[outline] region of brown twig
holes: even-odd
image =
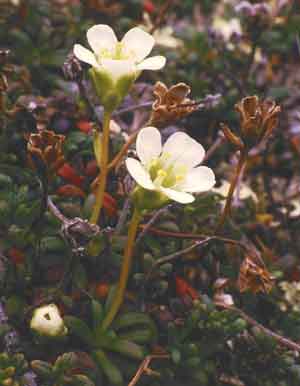
[[[163,22],[166,15],[169,9],[175,2],[174,0],[167,0],[158,11],[157,16],[153,24],[153,26],[151,29],[150,34],[153,34],[156,29],[160,27],[160,26]]]
[[[143,361],[139,367],[136,373],[132,379],[129,383],[128,386],[135,386],[141,377],[144,373],[149,373],[150,371],[149,366],[152,360],[155,359],[169,359],[169,355],[167,354],[157,354],[155,355],[148,355]]]
[[[117,167],[122,159],[124,157],[128,150],[135,140],[140,130],[140,128],[130,135],[126,143],[124,144],[119,152],[109,164],[108,167],[108,171],[110,171],[112,169]]]
[[[262,331],[267,335],[271,337],[277,341],[280,345],[288,348],[294,351],[296,351],[300,352],[300,345],[293,341],[277,333],[276,333],[264,326],[248,315],[243,311],[236,307],[227,306],[222,304],[218,304],[218,306],[219,306],[226,309],[231,310],[237,313],[247,321],[250,325],[254,326]]]
[[[247,160],[247,152],[242,150],[240,154],[240,155],[237,167],[230,185],[230,188],[227,197],[226,201],[225,206],[220,219],[217,226],[216,231],[215,233],[219,233],[222,229],[228,215],[230,215],[231,206],[233,195],[244,166]]]
[[[226,141],[225,137],[221,131],[220,131],[217,138],[214,143],[210,146],[205,155],[203,162],[204,162],[211,158],[212,156],[221,145]]]
[[[136,241],[136,245],[141,242],[142,238],[143,238],[158,219],[163,213],[167,212],[171,205],[167,205],[167,206],[158,210],[151,218],[148,223],[142,226],[142,231],[139,235]]]
[[[130,106],[126,108],[121,109],[116,111],[112,114],[112,117],[114,117],[130,112],[144,108],[151,107],[154,101],[149,101],[139,104]]]
[[[210,237],[216,240],[222,241],[222,242],[230,244],[236,245],[245,250],[249,249],[246,245],[241,242],[237,240],[232,239],[218,236],[210,236],[203,234],[186,233],[182,232],[178,232],[168,231],[152,227],[149,227],[147,231],[154,234],[164,237],[170,237],[186,239],[191,239],[195,240],[200,239],[204,239]],[[140,225],[140,228],[144,229],[147,225]]]
[[[203,240],[195,242],[191,245],[174,253],[160,258],[155,261],[148,273],[147,273],[145,282],[147,283],[150,278],[151,277],[154,270],[159,266],[172,261],[176,260],[181,257],[185,254],[190,252],[197,247],[201,246],[206,244],[213,239],[214,239],[213,235],[212,237],[208,237]]]

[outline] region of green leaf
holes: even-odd
[[[72,381],[73,379],[73,384],[77,386],[95,386],[94,382],[91,381],[87,376],[80,374],[76,375],[74,375]]]
[[[94,331],[96,332],[99,327],[100,329],[103,316],[104,316],[103,307],[101,303],[95,300],[92,300],[92,309],[93,321]]]
[[[181,354],[179,350],[175,348],[173,349],[172,349],[171,353],[171,357],[173,361],[175,364],[179,364],[181,359]]]
[[[115,320],[114,325],[114,329],[118,331],[120,329],[140,324],[147,325],[151,324],[151,326],[153,322],[149,317],[149,316],[143,313],[135,312],[128,312],[130,313],[123,314]]]
[[[142,329],[125,332],[120,334],[119,337],[119,338],[137,343],[142,343],[140,344],[151,342],[149,341],[153,340],[153,333],[151,329],[147,328],[143,329]]]
[[[115,385],[122,385],[123,383],[123,377],[121,373],[117,367],[113,364],[103,351],[98,349],[98,350],[94,351],[93,353],[93,357],[95,361],[98,365],[101,368],[111,384]]]
[[[48,378],[51,376],[52,372],[52,366],[47,362],[39,360],[35,360],[31,362],[31,366],[34,371],[40,376],[43,377]]]
[[[72,333],[78,337],[85,343],[90,347],[94,347],[95,343],[94,337],[91,330],[85,322],[78,318],[73,316],[66,316],[64,319],[65,325],[69,328]]]
[[[75,353],[71,352],[67,353],[66,353],[58,357],[53,368],[53,371],[57,374],[63,374],[67,371],[70,370],[76,366],[78,361],[77,359],[77,355]]]
[[[114,352],[121,354],[134,359],[138,359],[139,360],[144,358],[144,350],[138,345],[134,343],[127,340],[117,338],[103,335],[98,341],[98,343],[101,347],[111,351]]]
[[[72,279],[78,288],[85,288],[88,282],[86,272],[82,264],[78,263],[75,268],[73,272]]]
[[[117,285],[112,285],[114,286],[110,286],[110,287],[107,298],[105,304],[105,312],[106,314],[109,310],[116,293],[117,289]]]
[[[117,318],[114,323],[114,329],[117,331],[139,325],[147,326],[149,328],[146,330],[151,332],[151,339],[156,339],[158,334],[156,326],[152,319],[146,314],[137,312],[131,312],[124,314]],[[136,329],[134,331],[122,332],[123,335],[130,334],[127,336],[132,336],[132,339],[129,338],[129,340],[133,340],[139,343],[143,343],[143,338],[140,338],[143,334],[145,339],[146,328],[145,330],[140,329],[140,331],[145,331],[138,337],[139,334],[136,335],[136,339],[134,333]]]

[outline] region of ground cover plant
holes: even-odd
[[[0,384],[4,386],[28,386],[175,385],[297,386],[300,380],[300,245],[298,234],[300,227],[300,13],[299,2],[290,0],[251,1],[135,0],[1,0],[0,6]]]

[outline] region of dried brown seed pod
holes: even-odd
[[[39,169],[42,167],[46,169],[48,176],[50,176],[62,166],[65,161],[63,153],[63,145],[65,138],[63,135],[59,135],[49,130],[44,130],[37,133],[31,133],[29,137],[27,146],[29,162],[32,167]]]
[[[274,279],[263,264],[255,262],[251,256],[246,256],[242,264],[241,265],[237,284],[240,291],[241,292],[249,291],[253,293],[261,292],[268,293],[273,288]]]
[[[278,116],[281,109],[274,101],[268,100],[262,100],[261,102],[257,96],[247,96],[234,106],[240,116],[240,124],[241,136],[244,143],[248,148],[256,145],[270,135],[278,123]]]
[[[152,111],[150,120],[152,125],[159,126],[163,126],[182,118],[186,116],[194,111],[198,109],[198,105],[192,100],[187,97],[191,91],[190,87],[184,83],[179,83],[173,86],[168,89],[166,85],[161,82],[157,82],[154,87],[153,92],[155,96],[155,100],[152,106]]]

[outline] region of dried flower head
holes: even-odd
[[[247,256],[241,265],[238,280],[238,287],[241,292],[249,291],[255,293],[262,292],[267,293],[271,290],[273,285],[274,279],[267,270],[265,266],[261,263],[255,262],[251,256]]]
[[[64,75],[67,80],[76,81],[77,79],[77,81],[82,79],[83,72],[82,67],[80,61],[75,57],[76,56],[72,53],[68,55],[68,56],[62,67]]]
[[[262,141],[269,137],[278,123],[278,116],[281,110],[280,106],[276,105],[275,101],[267,100],[262,100],[261,102],[257,96],[247,96],[234,106],[240,117],[240,136],[236,135],[225,125],[221,127],[227,139],[239,148],[251,149],[253,146],[257,145]]]
[[[192,100],[187,97],[190,94],[191,90],[189,86],[182,82],[172,86],[168,89],[166,85],[161,82],[157,82],[154,87],[153,92],[155,96],[155,100],[152,106],[151,122],[157,126],[165,125],[182,118],[186,116],[199,108]]]
[[[53,131],[45,130],[35,134],[30,134],[28,142],[27,147],[29,159],[30,164],[38,169],[44,168],[49,176],[57,170],[63,165],[64,161],[63,149],[62,148],[64,142],[65,136],[56,134]]]

